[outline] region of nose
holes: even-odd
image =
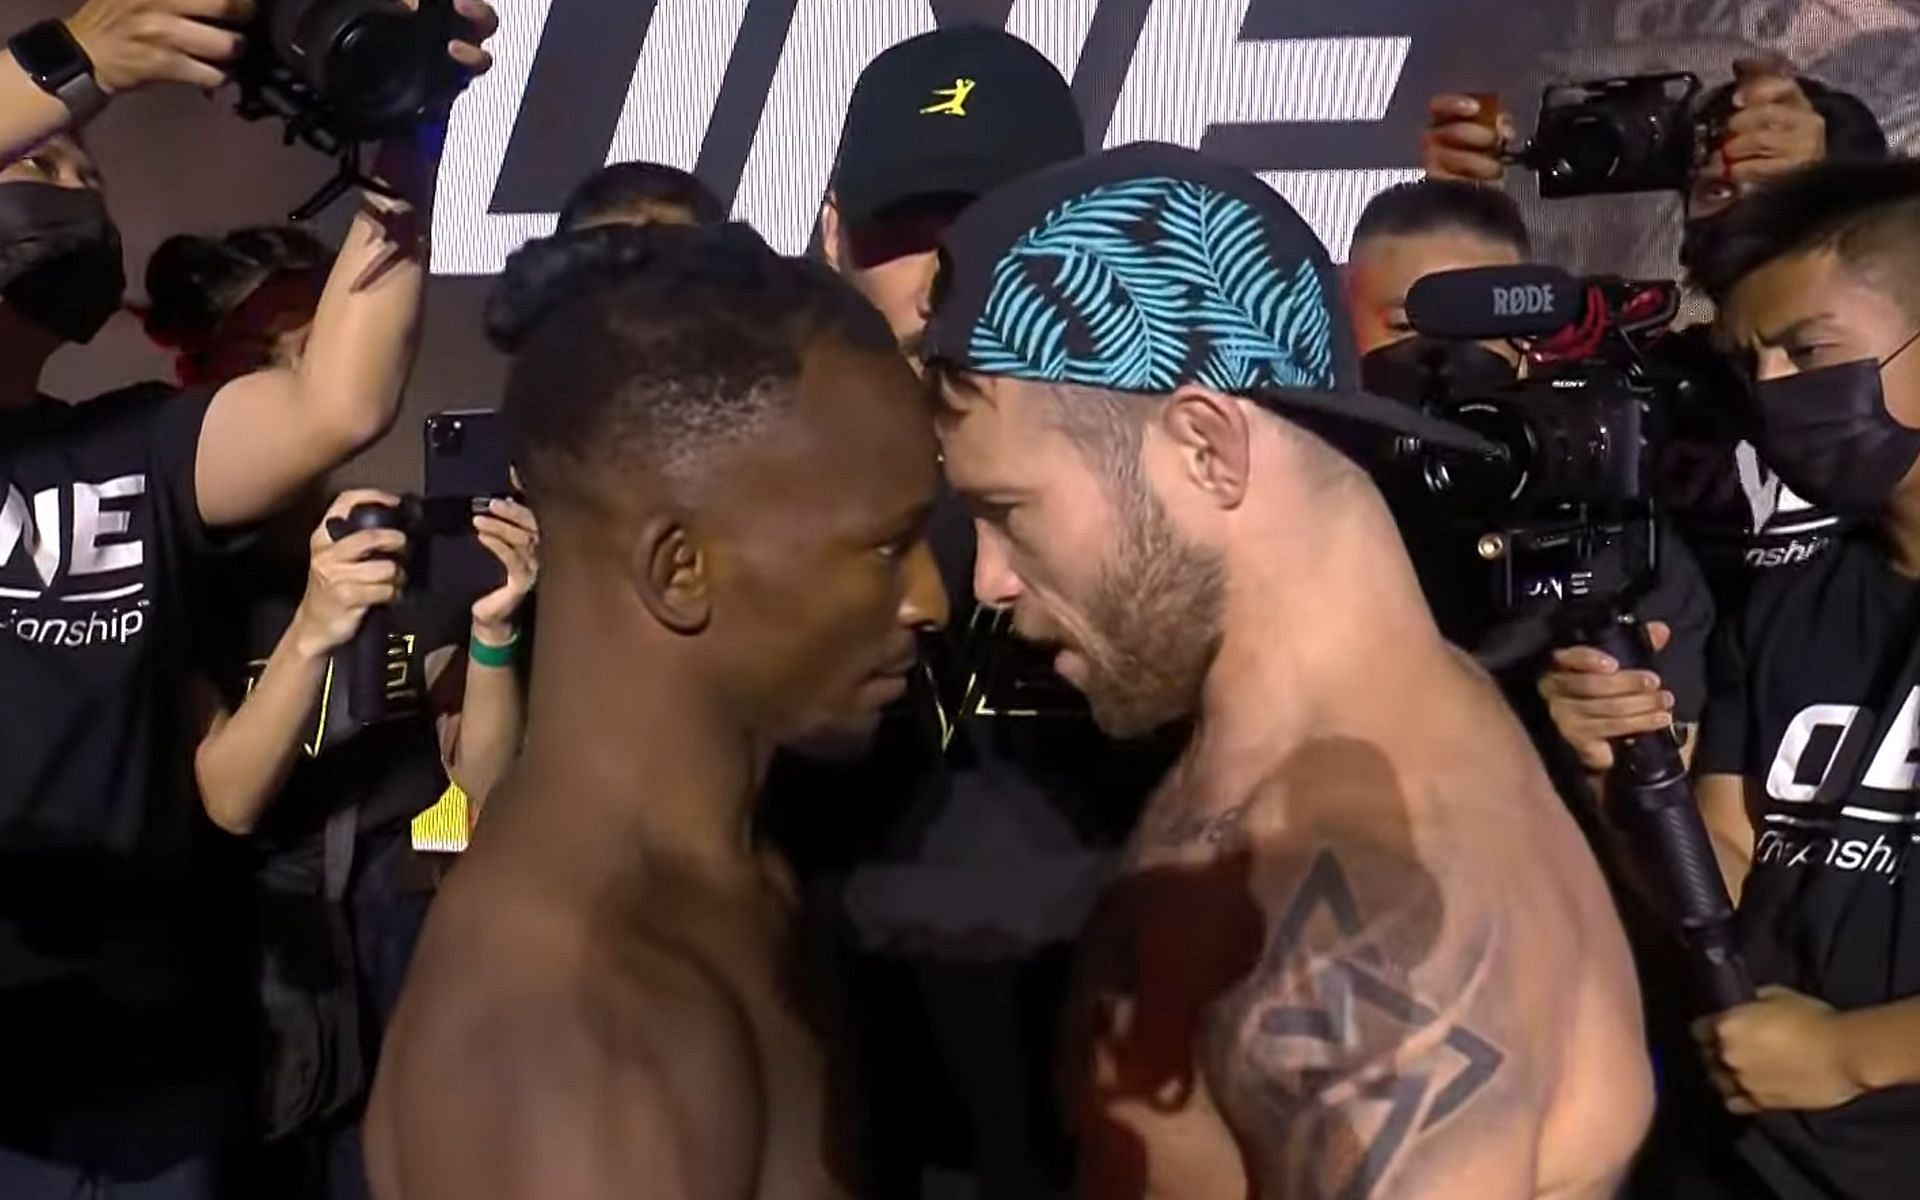
[[[923,538],[911,549],[906,565],[907,580],[900,613],[901,624],[911,629],[924,630],[942,629],[949,623],[950,607],[947,592],[929,543]]]
[[[1761,382],[1783,378],[1797,373],[1790,355],[1783,349],[1776,347],[1769,347],[1760,351],[1754,361],[1754,381]]]
[[[995,608],[1011,608],[1024,592],[1023,582],[1013,568],[1010,550],[1003,535],[989,522],[976,520],[976,550],[973,577],[974,595],[979,602]]]

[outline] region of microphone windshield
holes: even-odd
[[[1585,285],[1567,273],[1551,266],[1517,265],[1463,269],[1427,276],[1414,284],[1406,299],[1407,318],[1416,332],[1434,338],[1457,340],[1530,339],[1548,335],[1579,322],[1585,307]]]

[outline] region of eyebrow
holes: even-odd
[[[1803,337],[1812,329],[1823,324],[1832,323],[1837,319],[1833,313],[1825,312],[1799,319],[1779,330],[1770,332],[1757,332],[1756,337],[1761,344],[1774,347],[1782,346]]]

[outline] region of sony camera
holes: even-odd
[[[1699,78],[1691,73],[1666,73],[1552,85],[1544,89],[1535,136],[1513,159],[1537,172],[1540,196],[1547,198],[1684,190],[1695,167],[1719,142],[1724,134],[1696,116],[1695,103],[1702,87]]]
[[[1372,385],[1441,419],[1474,431],[1501,448],[1497,455],[1475,456],[1401,440],[1393,450],[1391,470],[1440,507],[1455,525],[1472,530],[1475,553],[1495,570],[1495,604],[1508,613],[1535,603],[1635,594],[1650,584],[1658,561],[1654,528],[1657,461],[1671,413],[1694,405],[1698,382],[1648,352],[1678,311],[1679,288],[1671,282],[1575,277],[1547,267],[1497,267],[1442,273],[1418,282],[1407,297],[1408,318],[1420,338],[1402,348],[1415,366],[1392,383]],[[1525,351],[1527,376],[1490,383],[1455,372],[1459,345],[1504,341]]]

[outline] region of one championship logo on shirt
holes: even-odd
[[[146,475],[134,473],[98,482],[81,481],[38,490],[30,497],[11,483],[0,502],[0,601],[15,602],[0,608],[0,632],[34,644],[75,648],[106,644],[125,645],[141,633],[146,624],[145,546],[133,528],[136,510],[147,490]],[[63,513],[71,513],[71,535],[64,529]]]

